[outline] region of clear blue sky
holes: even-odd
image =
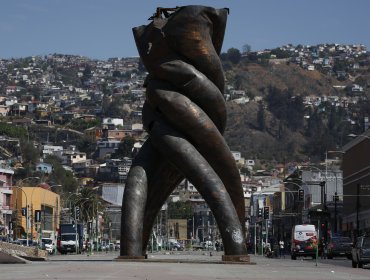
[[[9,0],[1,0],[0,19],[0,58],[22,57],[34,55],[44,55],[52,53],[83,55],[91,58],[106,59],[110,57],[125,57],[138,55],[130,28],[148,23],[147,19],[154,13],[156,7],[170,7],[194,4],[204,5],[218,8],[229,7],[230,11],[224,43],[223,52],[232,47],[242,49],[243,45],[248,44],[255,50],[278,47],[287,43],[300,44],[334,43],[349,44],[363,44],[370,48],[370,1],[364,0],[231,0],[189,0],[185,1],[167,0],[159,1],[151,0]]]

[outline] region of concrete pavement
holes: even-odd
[[[222,252],[213,252],[211,257],[208,252],[188,252],[158,253],[148,254],[148,260],[172,260],[172,262],[118,262],[113,260],[118,256],[118,252],[109,252],[90,255],[61,255],[51,256],[46,262],[35,262],[24,264],[0,265],[0,280],[47,279],[100,279],[171,280],[182,280],[186,279],[197,280],[219,279],[224,280],[243,279],[294,279],[301,280],[305,279],[314,280],[346,279],[361,280],[370,279],[370,269],[355,269],[348,266],[341,266],[319,262],[316,266],[314,261],[309,259],[293,261],[289,258],[283,259],[270,259],[260,256],[251,255],[251,259],[256,265],[222,264],[216,264],[221,258]],[[193,263],[182,263],[181,260],[193,260]]]

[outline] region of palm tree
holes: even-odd
[[[98,196],[97,196],[95,188],[86,188],[88,187],[81,189],[80,193],[77,194],[74,198],[73,204],[80,209],[80,215],[79,220],[82,222],[87,222],[93,220],[95,217],[97,212],[102,211],[104,208],[104,204],[100,197]]]

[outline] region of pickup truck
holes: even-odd
[[[360,236],[362,237],[358,237],[354,245],[353,245],[351,253],[352,253],[352,268],[357,268],[355,267],[362,268],[364,264],[365,265],[370,263],[370,236]]]

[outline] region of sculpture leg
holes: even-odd
[[[145,256],[146,249],[155,217],[168,197],[179,182],[183,179],[183,175],[164,158],[152,148],[151,140],[147,140],[144,144],[134,161],[127,178],[122,208],[121,225],[121,243],[120,256],[132,257]]]
[[[147,198],[148,179],[145,166],[142,160],[150,157],[151,152],[150,151],[151,147],[145,143],[134,162],[129,172],[125,187],[123,203],[122,204],[121,229],[121,241],[120,256],[141,256],[142,250],[142,239],[143,223],[144,211]]]
[[[221,180],[201,154],[183,137],[168,126],[162,123],[156,122],[152,126],[150,133],[153,144],[159,152],[166,156],[173,165],[182,170],[184,174],[195,186],[206,201],[214,215],[218,225],[223,240],[225,251],[225,255],[247,255],[243,231],[233,204]]]

